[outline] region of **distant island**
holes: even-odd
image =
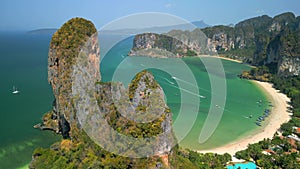
[[[57,30],[56,28],[46,28],[44,29],[38,29],[30,31],[26,32],[28,33],[31,34],[51,34],[51,35],[55,33]]]
[[[196,28],[205,28],[211,26],[202,21],[194,21],[190,23],[188,23],[178,24],[166,26],[149,27],[141,28],[132,28],[114,29],[108,29],[104,28],[104,29],[100,31],[103,34],[125,34],[134,34],[148,32],[154,32],[165,33],[175,29],[182,30],[192,30]]]

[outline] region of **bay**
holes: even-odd
[[[47,80],[47,61],[49,44],[51,39],[51,35],[32,34],[22,33],[0,33],[0,132],[0,168],[17,168],[25,165],[30,161],[33,150],[38,147],[48,147],[56,141],[61,138],[51,132],[34,130],[32,126],[41,121],[42,115],[51,109],[53,98],[52,90]],[[245,136],[256,131],[259,127],[254,124],[255,120],[267,106],[268,100],[262,91],[249,81],[240,79],[236,76],[243,70],[250,70],[249,66],[233,62],[222,60],[227,79],[227,93],[225,110],[221,121],[211,138],[203,144],[198,143],[200,133],[209,110],[211,97],[209,77],[203,64],[199,58],[184,58],[183,61],[191,70],[197,82],[200,94],[205,96],[205,99],[201,99],[200,108],[192,128],[184,139],[179,143],[183,148],[200,149],[208,149],[220,146]],[[126,38],[111,49],[103,49],[104,43],[113,37],[110,36],[100,37],[101,53],[102,60],[100,69],[102,77],[102,81],[110,81],[114,72],[120,63],[126,59],[130,62],[130,58],[127,55],[132,45],[133,37]],[[166,95],[167,104],[171,109],[173,114],[174,123],[177,119],[181,103],[182,105],[180,91],[176,82],[171,75],[158,69],[149,69],[162,87]],[[14,85],[21,93],[16,94],[12,94]],[[259,100],[262,100],[262,105],[255,103]],[[187,112],[183,115],[188,119],[189,115]],[[244,118],[252,114],[252,118]],[[108,51],[105,56],[102,51]],[[172,68],[173,65],[163,65]]]

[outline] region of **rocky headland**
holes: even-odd
[[[45,168],[53,166],[62,168],[66,168],[72,166],[78,168],[94,168],[124,166],[120,168],[169,168],[176,163],[187,163],[191,166],[191,162],[177,162],[173,159],[178,157],[175,152],[177,152],[176,140],[172,130],[172,114],[164,100],[164,95],[163,91],[150,72],[145,71],[139,72],[129,85],[128,88],[119,83],[108,82],[108,83],[101,82],[100,70],[99,66],[100,54],[97,32],[94,26],[91,22],[81,18],[74,18],[65,23],[53,36],[50,45],[48,61],[48,80],[52,87],[55,99],[53,102],[53,109],[44,115],[42,123],[34,127],[54,131],[61,134],[63,138],[61,141],[54,144],[49,148],[39,148],[34,151],[30,168]],[[147,150],[143,150],[144,144],[133,143],[111,134],[100,120],[103,117],[112,129],[123,135],[133,138],[146,138],[152,144]],[[111,145],[121,151],[122,156],[117,155],[119,152],[110,153],[96,143],[95,139],[106,136],[110,138],[103,145]],[[93,96],[97,101],[99,112],[92,112],[83,117],[82,110],[93,105],[92,100],[88,96]],[[81,85],[87,82],[88,87],[92,89],[93,93],[86,93]],[[88,102],[87,107],[78,106],[77,102],[84,100]],[[145,158],[138,159],[125,157],[140,156]],[[86,125],[93,128],[92,130],[86,130]],[[91,136],[90,131],[98,133]],[[135,119],[125,118],[130,115]],[[148,121],[142,121],[145,119],[151,119]],[[124,144],[115,144],[119,142]],[[85,120],[83,125],[82,119]],[[80,63],[79,68],[77,63]]]
[[[196,54],[190,47],[181,41],[177,39],[167,35],[162,34],[150,33],[143,33],[145,34],[140,34],[135,36],[134,40],[133,47],[129,53],[130,56],[149,56],[163,58],[180,58],[185,56],[194,55]]]
[[[167,51],[173,55],[170,55],[179,57],[199,55],[218,55],[238,60],[256,66],[260,66],[264,65],[270,68],[271,71],[281,76],[290,75],[298,75],[300,72],[300,16],[296,17],[293,13],[288,12],[276,16],[272,18],[266,15],[261,16],[245,20],[233,26],[215,26],[202,29],[198,28],[192,31],[173,30],[164,34],[154,34],[148,33],[136,35],[133,43],[133,47],[129,54],[130,55],[136,55],[161,57],[161,55],[154,52],[149,49],[155,49],[161,51]],[[169,55],[165,55],[164,57],[169,57]]]

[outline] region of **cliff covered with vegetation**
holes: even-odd
[[[191,50],[189,46],[184,44],[183,42],[175,38],[165,35],[153,33],[143,33],[145,34],[140,34],[135,36],[133,46],[129,54],[131,56],[148,56],[164,58],[182,58],[180,57],[195,55],[196,53],[192,50]]]
[[[272,18],[265,15],[246,20],[239,23],[230,29],[227,27],[215,27],[203,29],[203,31],[211,40],[213,48],[221,55],[244,61],[245,62],[257,66],[261,66],[265,65],[275,73],[279,75],[297,75],[300,71],[300,50],[299,52],[300,45],[299,41],[300,37],[300,19],[292,13],[283,13]],[[227,44],[228,48],[222,46],[223,44]]]
[[[64,136],[62,140],[53,144],[50,148],[38,148],[33,152],[32,161],[30,165],[30,169],[59,168],[120,168],[200,168],[223,167],[231,159],[230,155],[200,154],[179,148],[172,130],[172,114],[165,101],[163,91],[150,72],[144,71],[137,74],[128,87],[118,82],[101,82],[99,62],[100,58],[100,51],[96,29],[91,22],[81,18],[74,18],[65,23],[53,36],[50,45],[48,61],[48,79],[53,89],[54,98],[53,109],[43,117],[43,123],[38,126],[42,129],[51,129]],[[147,140],[145,144],[137,144],[140,142],[130,142],[139,139]],[[94,106],[95,101],[98,111],[89,111],[89,108]],[[78,105],[79,101],[84,101],[88,105]],[[107,129],[112,129],[119,135],[114,135]],[[102,138],[106,138],[100,145],[97,140]],[[108,151],[112,147],[118,151]],[[110,127],[103,127],[107,123]],[[105,123],[100,120],[105,118]],[[123,139],[127,137],[134,139]],[[151,146],[147,145],[149,140]]]
[[[53,103],[53,108],[51,118],[58,124],[52,123],[53,129],[61,133],[65,139],[71,136],[76,135],[76,131],[71,129],[76,128],[77,125],[75,112],[71,101],[72,89],[72,77],[73,66],[77,59],[80,51],[91,37],[92,35],[97,37],[98,36],[93,34],[98,33],[94,26],[91,22],[80,18],[74,18],[65,23],[60,29],[56,31],[52,37],[49,50],[48,65],[48,80],[52,87],[55,99]],[[87,51],[91,57],[96,58],[99,53],[99,46],[96,38],[92,43],[94,50],[92,49],[84,48],[91,51]],[[99,64],[99,59],[92,59],[96,66]],[[95,78],[100,80],[100,73]]]
[[[264,65],[273,70],[277,74],[282,76],[287,75],[296,75],[300,73],[300,20],[300,16],[296,17],[293,13],[284,13],[272,18],[266,15],[248,19],[237,24],[233,27],[221,25],[202,29],[198,28],[190,32],[188,31],[174,30],[160,36],[156,35],[155,38],[143,38],[150,33],[137,35],[134,40],[133,51],[138,51],[142,49],[146,52],[145,48],[161,48],[171,52],[175,55],[183,56],[204,55],[214,55],[219,54],[219,55],[239,60],[252,65],[259,66]],[[176,39],[177,43],[175,48],[164,41],[165,40],[158,41],[162,37],[168,37],[171,39]],[[188,53],[182,54],[176,50],[178,48],[187,49],[191,50]],[[152,44],[161,44],[159,45],[150,45]]]
[[[262,60],[265,62],[258,66],[253,68],[249,71],[244,71],[239,77],[244,78],[253,79],[261,81],[265,81],[273,83],[273,87],[286,94],[291,100],[289,110],[291,116],[291,120],[281,125],[278,133],[276,133],[272,139],[266,139],[255,144],[249,145],[247,149],[236,153],[236,157],[243,159],[253,159],[259,167],[266,168],[300,168],[299,155],[300,146],[299,142],[300,112],[300,95],[299,56],[299,17],[295,18],[293,14],[289,13],[288,13],[273,17],[273,22],[268,32],[276,38],[271,40],[266,49],[266,57]]]

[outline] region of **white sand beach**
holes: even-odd
[[[207,58],[205,57],[210,58],[217,58],[230,61],[240,63],[242,63],[242,61],[230,58],[221,56],[206,55],[200,55],[202,56],[197,56],[201,58],[202,57],[203,58]]]
[[[207,153],[209,152],[221,154],[228,153],[232,155],[232,156],[238,151],[246,149],[249,143],[250,144],[256,143],[266,138],[272,138],[273,136],[283,123],[288,122],[291,117],[289,115],[287,109],[289,105],[287,104],[290,100],[287,96],[281,93],[277,90],[272,87],[272,84],[264,82],[254,81],[252,82],[256,84],[264,91],[274,107],[271,109],[271,113],[270,115],[264,123],[265,123],[258,131],[245,137],[223,146],[214,149],[199,151],[197,152],[202,153]]]

